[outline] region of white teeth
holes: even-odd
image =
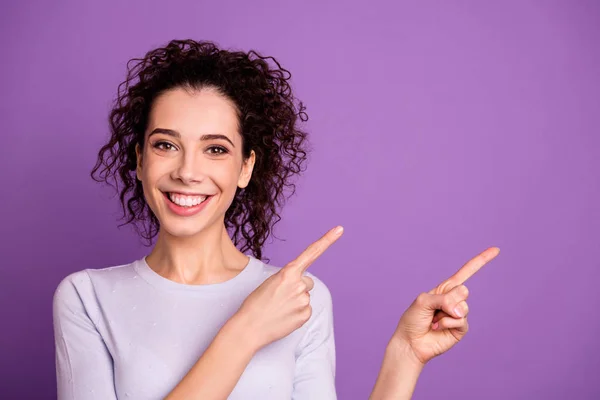
[[[201,203],[206,200],[207,196],[187,196],[169,193],[168,192],[168,196],[171,201],[176,204],[183,207],[189,207],[197,205]]]

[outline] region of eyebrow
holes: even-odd
[[[149,137],[155,134],[163,134],[178,138],[182,138],[179,132],[175,130],[169,129],[160,128],[156,128],[147,136]],[[221,134],[205,134],[200,137],[200,141],[216,140],[220,139],[229,142],[235,149],[235,146],[231,140],[225,135]]]

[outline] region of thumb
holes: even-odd
[[[438,294],[422,293],[417,297],[416,304],[422,315],[429,317],[432,319],[437,310],[441,310],[450,316],[456,318],[462,318],[463,316],[459,314],[455,308],[459,303],[467,298],[468,294],[463,285],[459,285],[447,293],[443,294]]]
[[[443,306],[443,295],[425,293],[421,293],[415,300],[414,304],[419,315],[432,320],[437,310],[441,310]]]

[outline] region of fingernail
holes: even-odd
[[[432,327],[433,330],[436,330],[438,328],[439,324],[438,322],[435,322]]]
[[[339,234],[343,232],[343,228],[342,226],[338,226],[335,230],[334,232],[335,234]]]
[[[462,310],[457,306],[454,310],[455,314],[459,317],[463,317]]]

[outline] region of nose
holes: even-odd
[[[204,176],[205,175],[200,172],[203,171],[202,161],[202,157],[195,156],[193,152],[187,152],[182,155],[178,161],[178,165],[173,170],[171,174],[172,179],[181,181],[186,184],[190,184],[202,181]]]

